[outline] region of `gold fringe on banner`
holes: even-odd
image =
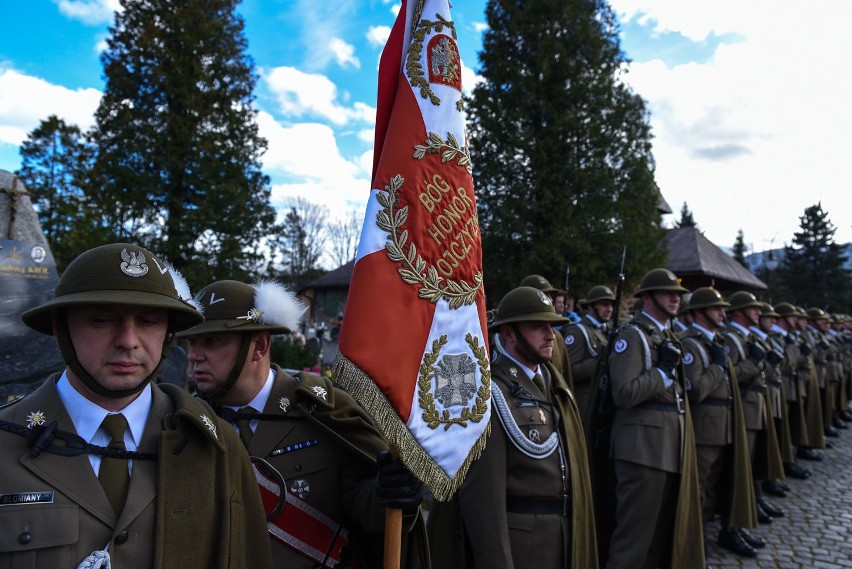
[[[490,430],[490,423],[484,430],[454,477],[450,478],[446,473],[419,444],[376,383],[353,362],[341,354],[337,354],[331,373],[333,381],[342,387],[359,402],[371,417],[390,444],[396,448],[399,456],[410,471],[420,479],[438,501],[448,501],[459,488],[474,460],[478,458],[485,446]]]

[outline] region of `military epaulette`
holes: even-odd
[[[26,395],[19,395],[21,396],[14,397],[10,399],[2,404],[0,404],[0,409],[4,409],[11,406],[16,404],[25,399]]]
[[[334,407],[334,386],[331,380],[319,375],[308,372],[301,372],[293,376],[297,383],[296,392],[307,396],[312,403],[317,403],[329,408]]]

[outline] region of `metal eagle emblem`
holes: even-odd
[[[467,406],[476,392],[476,375],[477,364],[467,353],[446,355],[437,362],[434,376],[436,384],[435,397],[444,407],[460,405]]]
[[[148,273],[148,267],[144,255],[140,252],[130,252],[129,254],[126,248],[121,251],[121,257],[123,261],[120,266],[121,271],[131,277],[141,277]]]

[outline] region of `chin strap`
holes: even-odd
[[[241,342],[238,354],[234,365],[230,371],[225,383],[218,387],[214,392],[204,396],[204,398],[210,401],[215,401],[220,399],[230,392],[241,374],[247,358],[248,353],[253,337],[253,333],[249,332],[244,332],[241,338]]]

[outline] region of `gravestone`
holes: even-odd
[[[62,370],[64,365],[55,340],[51,337],[35,332],[21,322],[20,313],[50,300],[59,280],[54,260],[27,192],[22,183],[11,173],[0,169],[0,403],[33,390],[51,373]]]

